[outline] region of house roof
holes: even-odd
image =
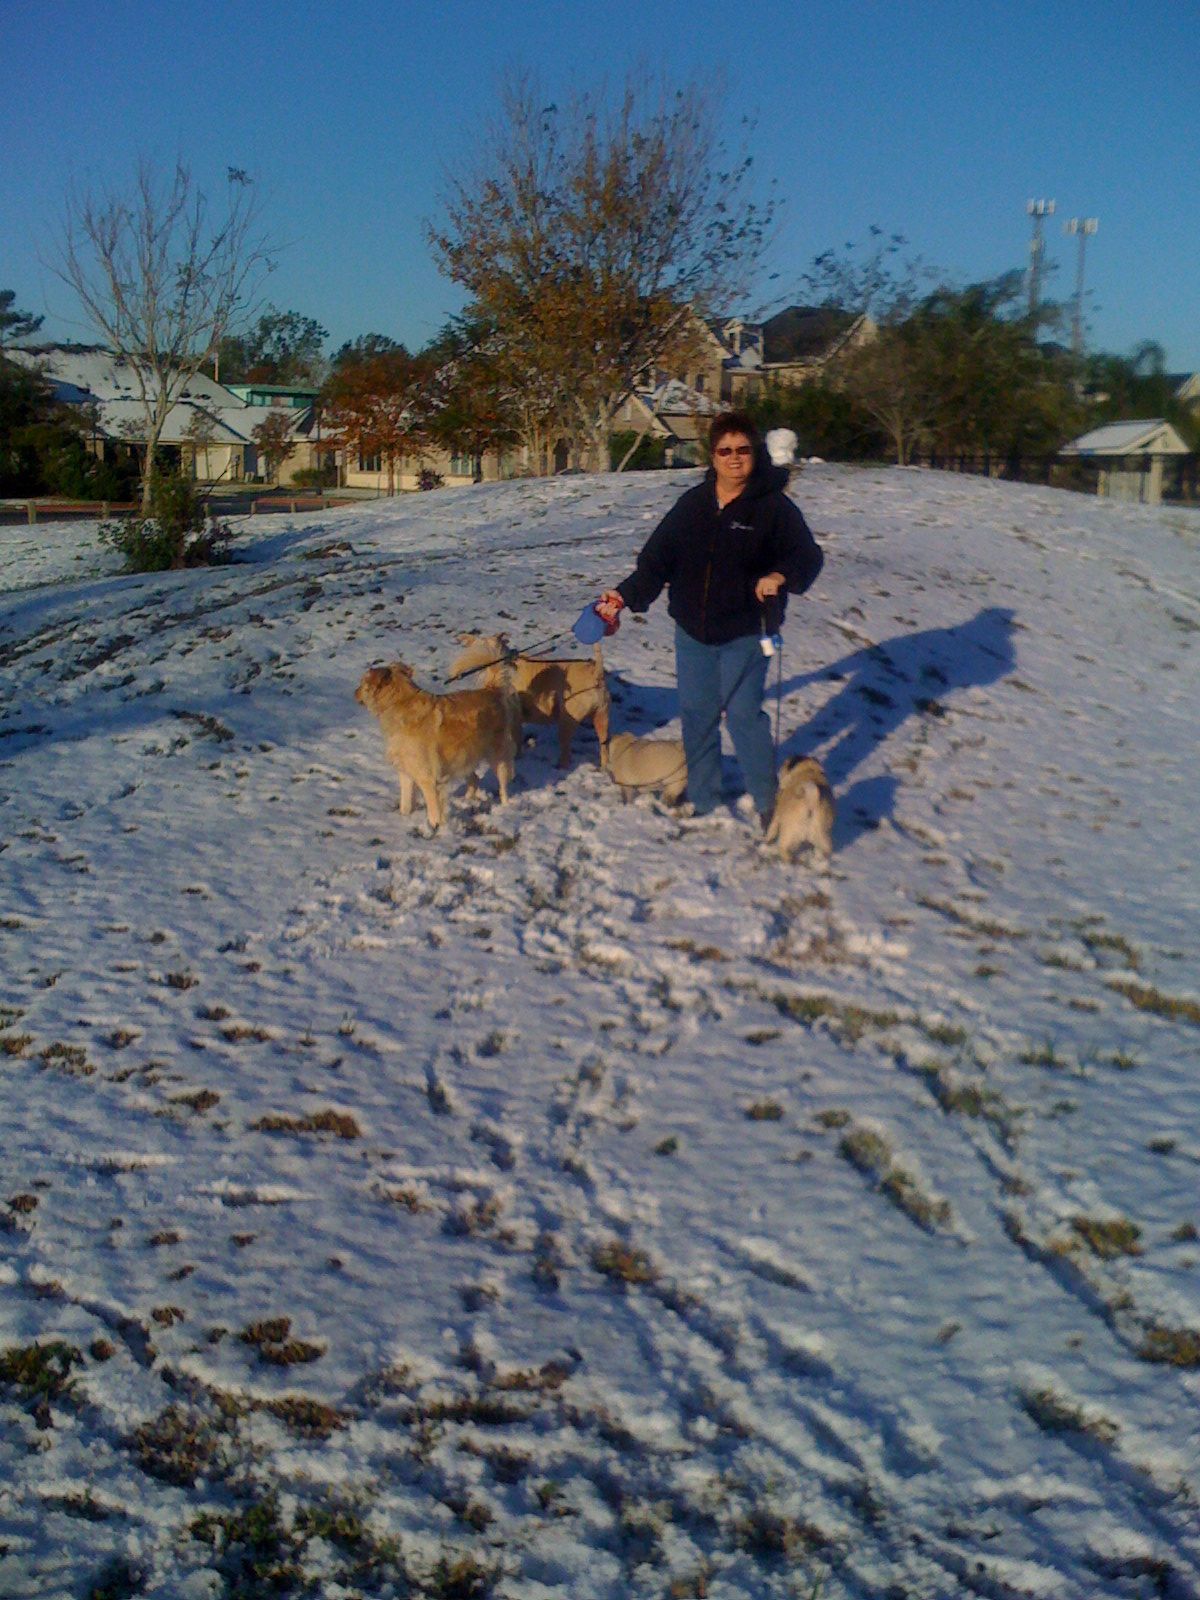
[[[113,440],[134,436],[145,414],[135,376],[128,364],[101,347],[52,346],[11,351],[12,356],[42,371],[63,399],[76,404],[95,402],[99,410],[100,431]],[[286,417],[293,437],[302,438],[309,410],[250,404],[201,371],[190,376],[167,417],[161,437],[164,444],[179,444],[189,439],[188,428],[197,412],[207,415],[215,425],[213,444],[251,444],[253,428],[271,417]]]
[[[1141,454],[1160,455],[1180,455],[1190,453],[1188,447],[1173,426],[1163,419],[1141,419],[1112,423],[1094,429],[1063,446],[1059,454],[1065,456],[1121,456]]]
[[[160,442],[165,445],[176,445],[192,439],[188,429],[197,415],[209,417],[213,429],[211,442],[215,445],[246,443],[249,436],[232,427],[216,412],[189,402],[181,402],[171,407],[164,424]],[[122,397],[99,402],[99,431],[110,440],[137,439],[144,427],[145,411],[140,399]]]
[[[655,414],[714,415],[719,408],[712,397],[700,392],[677,379],[668,379],[650,390],[639,390],[639,396]]]
[[[860,319],[856,313],[829,307],[805,307],[793,305],[777,313],[763,324],[763,360],[770,364],[821,360],[847,336]]]

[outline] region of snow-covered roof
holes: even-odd
[[[657,413],[714,415],[719,408],[712,398],[677,379],[668,379],[650,390],[640,391],[641,397],[650,408]]]
[[[1163,419],[1140,419],[1113,423],[1094,429],[1063,446],[1059,454],[1065,456],[1118,456],[1139,454],[1166,455],[1189,454],[1188,447],[1173,426]]]
[[[130,365],[103,348],[59,347],[10,351],[10,355],[23,365],[41,370],[54,386],[58,397],[71,403],[98,402],[103,433],[112,438],[129,437],[141,425],[144,413],[136,378]],[[167,419],[161,442],[172,445],[188,438],[187,427],[198,409],[211,416],[216,426],[214,443],[249,444],[253,428],[271,417],[286,416],[294,438],[302,438],[310,410],[250,404],[206,374],[199,371],[188,378]]]
[[[169,410],[160,438],[165,446],[193,440],[194,435],[189,431],[197,415],[209,417],[213,428],[212,443],[241,445],[249,440],[249,429],[234,428],[214,410],[185,401],[176,404]],[[140,399],[124,397],[99,402],[99,431],[109,439],[137,439],[145,425],[145,410]]]

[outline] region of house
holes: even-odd
[[[316,403],[320,393],[320,388],[289,386],[266,383],[229,383],[224,386],[247,405],[276,407],[303,410],[310,408]]]
[[[255,392],[254,404],[200,371],[189,377],[168,414],[160,439],[160,450],[168,460],[190,467],[194,477],[207,483],[255,481],[265,475],[253,429],[281,412],[279,404]],[[135,373],[128,363],[102,347],[62,345],[10,350],[8,358],[40,371],[51,384],[58,399],[85,411],[89,448],[101,459],[113,459],[134,449],[143,437],[145,413]],[[289,401],[282,413],[290,419],[294,450],[278,471],[279,482],[292,482],[298,470],[316,465],[323,458],[311,400],[302,407]]]
[[[1189,449],[1174,427],[1163,419],[1143,419],[1111,423],[1095,429],[1063,446],[1059,457],[1093,463],[1098,470],[1097,494],[1119,500],[1158,505],[1163,498],[1164,470],[1167,462],[1189,456]]]
[[[703,445],[709,421],[721,408],[719,400],[679,379],[663,378],[652,385],[639,388],[627,397],[614,416],[613,427],[616,432],[634,432],[664,442],[667,465],[699,462],[703,457]]]
[[[752,364],[741,363],[731,371],[732,397],[736,402],[760,393],[768,385],[795,386],[827,376],[839,357],[875,336],[876,324],[867,316],[828,307],[805,307],[794,305],[784,309],[762,323],[758,359]]]

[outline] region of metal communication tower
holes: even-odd
[[[1082,356],[1083,348],[1083,307],[1086,239],[1098,231],[1098,218],[1073,218],[1064,224],[1064,234],[1078,236],[1078,257],[1072,328],[1072,348],[1076,357]]]
[[[1044,251],[1043,230],[1044,217],[1055,212],[1055,200],[1028,200],[1026,210],[1032,221],[1032,236],[1030,246],[1030,263],[1028,280],[1029,314],[1032,321],[1036,319],[1040,298],[1042,263]]]

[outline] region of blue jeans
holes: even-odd
[[[747,789],[760,813],[769,813],[774,807],[777,786],[774,748],[769,719],[762,703],[768,664],[756,636],[741,637],[723,644],[709,645],[698,642],[677,625],[676,630],[676,670],[682,729],[688,772],[688,795],[698,815],[714,810],[722,797],[720,723],[723,712]]]

